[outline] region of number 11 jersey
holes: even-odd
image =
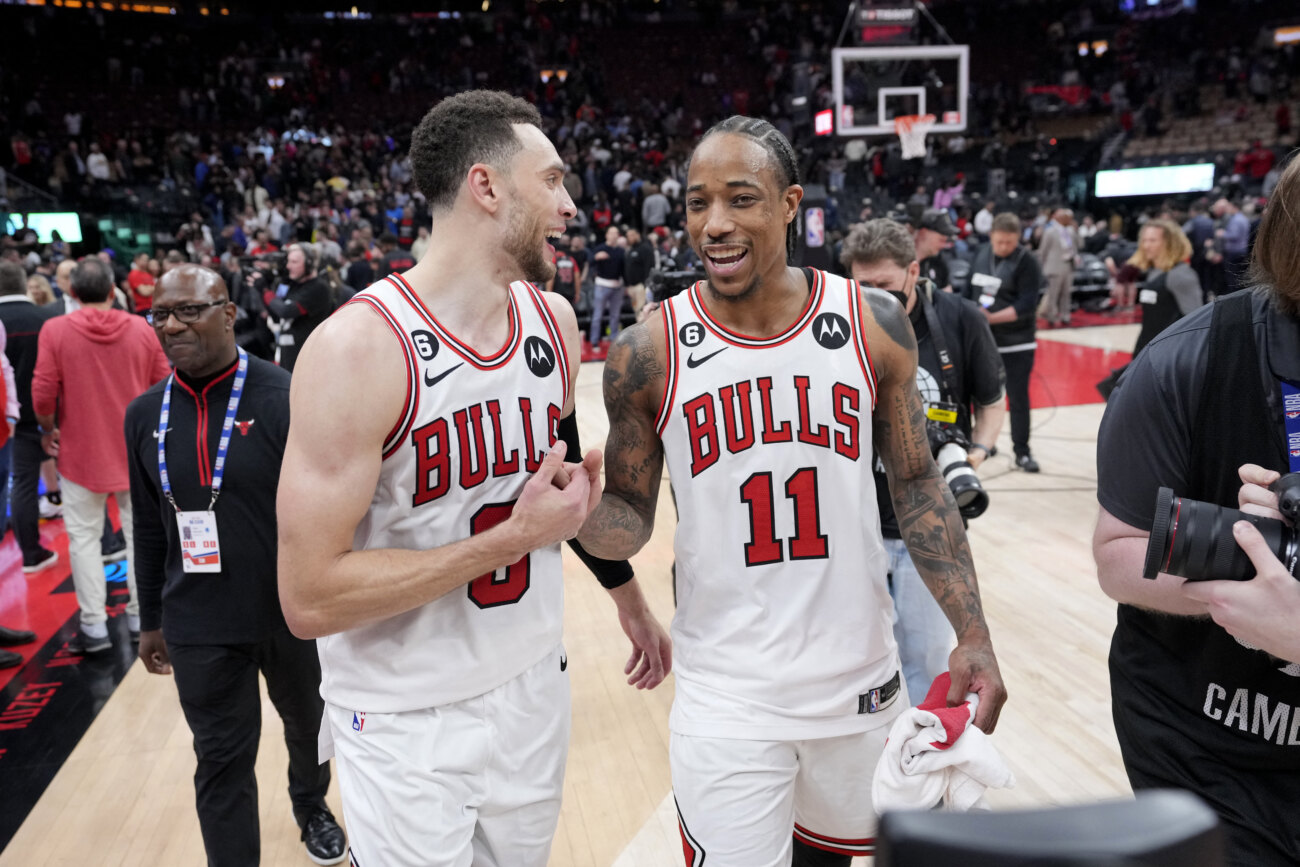
[[[823,272],[805,269],[811,292],[805,310],[786,331],[768,338],[754,338],[730,331],[708,315],[701,282],[662,306],[668,351],[665,395],[656,421],[677,500],[680,517],[675,540],[677,612],[672,625],[677,691],[669,727],[683,735],[781,740],[829,737],[869,730],[890,721],[898,709],[898,663],[872,467],[871,422],[877,383],[863,332],[857,284]]]

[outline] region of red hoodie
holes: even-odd
[[[131,400],[170,373],[170,365],[151,327],[140,317],[118,310],[103,310],[86,307],[50,320],[41,329],[32,387],[33,410],[39,415],[56,414],[60,435],[59,471],[64,477],[92,491],[101,493],[128,490],[129,482],[123,425],[126,409]]]

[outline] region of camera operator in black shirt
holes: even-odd
[[[328,282],[317,273],[319,259],[313,244],[295,244],[288,247],[286,261],[287,279],[272,290],[268,290],[264,298],[268,313],[281,323],[277,339],[280,366],[291,372],[303,344],[311,333],[334,311],[334,301]]]
[[[988,500],[970,471],[979,466],[992,450],[1005,416],[1003,366],[989,326],[979,308],[964,298],[942,291],[920,273],[917,250],[905,225],[890,219],[876,219],[854,227],[843,244],[842,263],[860,285],[880,288],[897,297],[909,316],[918,344],[917,386],[926,407],[931,444],[966,518],[976,516]],[[948,670],[948,657],[956,642],[954,632],[933,594],[925,586],[901,537],[885,474],[877,468],[876,488],[885,547],[889,563],[889,584],[896,611],[894,630],[910,698],[915,703],[924,698],[934,678]]]
[[[1114,724],[1126,770],[1134,788],[1183,788],[1198,794],[1216,810],[1228,831],[1229,863],[1238,867],[1278,867],[1300,863],[1300,827],[1294,819],[1300,791],[1300,588],[1286,565],[1265,547],[1258,531],[1243,521],[1195,521],[1186,500],[1203,501],[1194,510],[1200,514],[1216,505],[1276,517],[1277,500],[1264,488],[1282,472],[1300,469],[1300,236],[1300,159],[1285,170],[1261,223],[1252,265],[1255,289],[1228,295],[1187,315],[1154,338],[1125,372],[1108,403],[1097,441],[1099,519],[1092,542],[1102,590],[1120,605],[1109,659]],[[1149,552],[1158,489],[1169,487],[1187,513],[1165,538],[1190,555],[1176,564],[1159,543]],[[1248,581],[1187,581],[1173,573],[1220,579],[1238,544],[1249,554],[1258,575]],[[1150,558],[1152,580],[1142,577]]]

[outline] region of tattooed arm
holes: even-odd
[[[918,572],[943,610],[958,637],[958,644],[948,660],[952,683],[947,699],[950,706],[961,703],[969,691],[981,697],[974,724],[992,733],[1006,695],[982,610],[974,566],[958,507],[931,454],[923,406],[916,386],[917,344],[906,315],[896,300],[880,290],[864,289],[863,319],[877,374],[877,402],[873,417],[873,437],[886,471],[900,532]]]
[[[654,426],[665,377],[661,312],[621,332],[607,355],[603,387],[610,427],[605,447],[605,488],[600,502],[579,531],[578,539],[587,552],[606,559],[628,559],[644,546],[652,531],[663,463],[662,445]],[[672,669],[671,639],[648,607],[636,578],[609,592],[617,605],[620,624],[634,647],[625,668],[629,683],[640,689],[655,687]]]
[[[605,448],[606,485],[601,503],[584,524],[578,539],[589,552],[607,559],[631,558],[648,540],[652,530],[664,458],[662,445],[654,425],[665,377],[661,313],[644,322],[623,330],[609,351],[604,372],[604,398],[610,426]]]

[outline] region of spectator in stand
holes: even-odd
[[[411,246],[411,257],[418,263],[430,245],[430,231],[429,227],[425,225],[421,225],[417,231],[417,235]]]
[[[255,232],[253,244],[248,248],[247,255],[254,256],[263,255],[269,253],[277,252],[279,248],[270,241],[271,236],[268,229],[259,229]]]
[[[1215,233],[1219,248],[1226,294],[1245,287],[1245,269],[1249,252],[1250,230],[1250,222],[1237,205],[1226,198],[1219,198],[1212,207],[1212,214],[1222,223]]]
[[[81,612],[79,632],[68,645],[69,652],[85,654],[108,651],[112,644],[106,625],[106,590],[100,549],[107,497],[111,494],[116,498],[128,549],[133,539],[125,443],[120,435],[128,402],[170,373],[170,366],[145,320],[114,309],[112,270],[99,259],[87,258],[78,264],[72,274],[72,290],[83,305],[75,313],[48,321],[41,330],[32,385],[32,403],[45,450],[56,457],[63,480],[62,495],[73,580]],[[134,567],[127,561],[127,625],[133,639],[138,638],[140,626]]]
[[[89,147],[89,152],[86,158],[87,175],[92,183],[105,184],[111,180],[111,174],[108,160],[97,143],[92,142]]]
[[[77,263],[70,259],[62,262],[56,268],[54,285],[58,288],[58,297],[56,310],[57,314],[71,313],[80,307],[80,303],[71,292],[71,276],[76,267]]]
[[[596,201],[591,212],[591,223],[594,229],[599,232],[605,232],[610,228],[613,221],[613,211],[605,194],[603,191],[597,194]]]
[[[1206,203],[1202,200],[1198,200],[1189,205],[1189,219],[1181,226],[1192,247],[1191,266],[1197,277],[1203,293],[1203,300],[1208,301],[1211,291],[1210,264],[1207,260],[1207,250],[1212,247],[1215,233],[1214,221],[1206,212]]]
[[[655,185],[648,185],[646,189],[647,193],[641,207],[642,224],[645,232],[649,233],[658,227],[666,225],[672,211],[672,207],[668,198]]]
[[[140,252],[133,259],[132,266],[127,278],[127,284],[131,301],[135,312],[141,314],[147,312],[151,305],[151,299],[156,283],[156,275],[150,272],[149,268],[150,256],[145,252]]]
[[[1071,317],[1073,278],[1078,261],[1079,240],[1075,230],[1073,212],[1067,208],[1057,208],[1045,226],[1038,250],[1042,273],[1047,278],[1047,287],[1043,300],[1043,314],[1049,328],[1068,325]]]
[[[348,245],[344,277],[344,283],[355,292],[360,292],[376,281],[374,269],[368,260],[364,243],[359,240],[354,240]]]
[[[39,505],[38,482],[41,465],[48,457],[41,445],[41,438],[32,404],[32,381],[37,359],[38,335],[45,323],[56,315],[54,311],[40,307],[23,293],[22,271],[18,266],[5,262],[0,264],[0,324],[11,337],[6,342],[4,353],[14,373],[14,387],[9,393],[18,404],[17,420],[9,429],[12,457],[12,487],[10,505],[15,539],[22,553],[22,568],[25,573],[34,573],[57,562],[57,554],[42,547],[39,531]]]
[[[630,229],[627,234],[627,244],[625,255],[623,278],[633,311],[639,313],[646,303],[646,280],[656,264],[656,257],[653,245],[642,238],[641,233],[634,229]]]
[[[291,373],[303,344],[311,334],[335,309],[328,284],[318,273],[318,254],[313,245],[295,244],[288,248],[286,262],[288,281],[273,290],[268,290],[264,299],[269,314],[282,323],[277,339],[280,365]]]
[[[591,251],[586,249],[586,239],[583,234],[572,235],[569,251],[577,266],[578,272],[578,286],[581,288],[590,286],[591,270]]]
[[[983,243],[987,242],[991,232],[996,208],[996,203],[992,200],[988,200],[974,218],[973,224],[977,242]]]
[[[38,307],[47,307],[58,304],[50,282],[43,276],[35,274],[27,279],[26,287],[28,298]]]
[[[948,267],[943,255],[943,250],[949,247],[957,234],[957,230],[953,225],[946,210],[931,208],[923,209],[921,216],[915,225],[913,238],[921,270],[921,275],[932,282],[936,287],[946,292],[952,291]]]
[[[622,327],[620,319],[625,295],[623,278],[625,250],[620,244],[621,234],[617,227],[610,226],[605,235],[605,243],[594,248],[592,259],[595,273],[595,285],[589,333],[589,343],[593,349],[599,349],[605,329],[606,313],[609,319],[609,340],[611,345]]]
[[[415,265],[415,259],[407,249],[401,247],[397,236],[391,233],[384,233],[379,240],[381,255],[377,268],[377,279],[381,279],[391,274],[408,270]]]
[[[1135,358],[1148,343],[1170,325],[1204,304],[1201,283],[1190,263],[1193,252],[1191,241],[1177,224],[1167,220],[1157,219],[1144,223],[1139,236],[1139,249],[1128,262],[1145,273],[1137,298],[1142,309],[1141,328],[1133,353]]]
[[[1289,106],[1286,100],[1280,101],[1275,112],[1276,134],[1279,138],[1290,135],[1291,131],[1291,115]]]
[[[554,261],[555,273],[547,285],[547,290],[556,292],[568,300],[575,308],[581,295],[580,269],[569,251],[565,249],[564,243],[569,236],[564,236],[556,248],[556,253]]]

